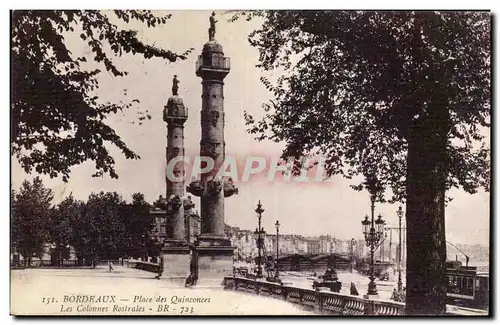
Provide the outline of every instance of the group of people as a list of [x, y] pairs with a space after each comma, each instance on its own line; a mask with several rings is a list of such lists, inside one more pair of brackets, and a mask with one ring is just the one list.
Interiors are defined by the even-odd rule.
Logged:
[[405, 302], [406, 294], [406, 289], [407, 288], [403, 287], [402, 291], [399, 291], [394, 288], [393, 291], [391, 298], [391, 300], [393, 300], [397, 302]]

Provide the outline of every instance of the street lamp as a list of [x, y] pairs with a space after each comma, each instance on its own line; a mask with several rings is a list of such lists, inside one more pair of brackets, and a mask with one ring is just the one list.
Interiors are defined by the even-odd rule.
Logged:
[[257, 236], [258, 259], [256, 277], [261, 278], [262, 276], [262, 257], [261, 252], [263, 244], [263, 239], [261, 235], [265, 233], [263, 227], [262, 229], [261, 222], [262, 214], [265, 210], [262, 207], [260, 200], [259, 201], [257, 207], [255, 211], [258, 215], [258, 227], [255, 232]]
[[401, 206], [400, 205], [397, 211], [397, 215], [399, 219], [399, 246], [398, 267], [398, 282], [397, 284], [398, 292], [402, 292], [402, 280], [401, 269], [401, 265], [402, 245], [401, 247], [402, 239], [402, 223], [403, 211]]
[[350, 244], [350, 260], [351, 258], [350, 265], [350, 270], [351, 274], [353, 272], [354, 264], [354, 252], [355, 238], [352, 238]]
[[280, 225], [279, 221], [276, 221], [275, 225], [276, 229], [276, 258], [275, 269], [276, 267], [275, 274], [276, 279], [279, 275], [278, 258], [279, 260], [279, 229]]
[[143, 244], [144, 246], [143, 255], [144, 253], [143, 257], [145, 262], [147, 262], [147, 236], [146, 234], [142, 234]]
[[374, 204], [375, 198], [372, 194], [371, 203], [371, 219], [370, 221], [367, 215], [362, 222], [363, 232], [365, 238], [366, 244], [370, 249], [370, 282], [368, 286], [368, 290], [367, 295], [377, 295], [377, 291], [376, 286], [374, 272], [374, 252], [376, 247], [380, 241], [383, 235], [385, 222], [380, 214], [375, 222], [374, 217]]

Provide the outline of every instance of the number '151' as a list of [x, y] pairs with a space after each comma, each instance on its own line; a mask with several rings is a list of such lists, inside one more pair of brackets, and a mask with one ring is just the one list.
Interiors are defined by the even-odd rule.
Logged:
[[42, 299], [42, 303], [46, 304], [55, 303], [56, 301], [54, 297], [43, 297]]

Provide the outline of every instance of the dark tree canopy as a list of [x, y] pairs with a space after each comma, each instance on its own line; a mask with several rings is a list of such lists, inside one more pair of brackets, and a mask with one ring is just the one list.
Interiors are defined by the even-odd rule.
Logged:
[[[154, 217], [150, 213], [151, 207], [145, 200], [143, 193], [134, 193], [132, 196], [132, 202], [122, 205], [122, 217], [126, 230], [127, 235], [126, 250], [127, 254], [133, 257], [140, 257], [146, 255], [148, 251], [153, 250], [155, 245], [150, 238], [150, 234], [154, 226]], [[153, 254], [149, 256], [157, 256]]]
[[19, 191], [11, 191], [12, 206], [11, 213], [11, 242], [13, 250], [24, 256], [24, 261], [29, 263], [33, 255], [41, 257], [43, 253], [45, 245], [49, 240], [49, 232], [52, 208], [53, 192], [44, 186], [41, 178], [37, 177], [32, 182], [24, 181]]
[[[248, 41], [260, 52], [260, 67], [267, 72], [277, 68], [284, 71], [275, 83], [262, 76], [262, 81], [273, 94], [273, 101], [264, 105], [267, 114], [256, 122], [252, 116], [246, 115], [250, 130], [259, 140], [266, 139], [287, 143], [283, 155], [296, 157], [312, 153], [325, 157], [329, 175], [341, 174], [349, 178], [358, 175], [376, 175], [383, 186], [393, 190], [392, 200], [404, 200], [407, 159], [407, 143], [410, 130], [423, 127], [429, 128], [429, 121], [444, 121], [448, 137], [446, 154], [447, 178], [446, 187], [460, 186], [469, 193], [474, 193], [479, 185], [489, 190], [489, 144], [485, 142], [484, 129], [489, 126], [491, 89], [490, 60], [490, 14], [482, 12], [374, 12], [334, 11], [257, 11], [244, 14], [248, 17], [259, 16], [265, 18], [262, 27], [251, 34]], [[436, 107], [446, 107], [448, 116], [443, 118], [435, 116]], [[232, 20], [243, 14], [239, 12]], [[356, 190], [364, 188], [361, 183]]]
[[[145, 255], [154, 244], [150, 238], [150, 232], [154, 226], [152, 217], [149, 212], [151, 206], [145, 201], [143, 193], [133, 193], [133, 201], [129, 203], [125, 202], [117, 192], [102, 192], [91, 194], [86, 203], [73, 201], [71, 210], [77, 218], [73, 218], [73, 238], [71, 242], [78, 256], [87, 260], [106, 259], [115, 259], [119, 257], [140, 257]], [[67, 200], [60, 204], [60, 210], [64, 207]]]
[[[483, 133], [489, 127], [491, 87], [490, 63], [491, 21], [489, 13], [479, 12], [399, 12], [331, 11], [258, 11], [244, 14], [251, 19], [254, 15], [264, 18], [262, 27], [251, 34], [249, 40], [260, 52], [260, 66], [266, 71], [278, 69], [280, 76], [274, 83], [264, 77], [262, 81], [273, 94], [273, 100], [265, 105], [265, 116], [256, 122], [252, 116], [246, 115], [250, 130], [259, 139], [268, 139], [286, 144], [283, 156], [321, 155], [326, 161], [326, 172], [350, 178], [360, 175], [365, 179], [353, 188], [360, 191], [365, 187], [378, 202], [387, 198], [386, 188], [391, 190], [390, 201], [406, 201], [405, 217], [407, 233], [406, 315], [438, 315], [446, 313], [447, 276], [446, 271], [445, 192], [456, 185], [473, 194], [479, 186], [489, 190], [489, 146]], [[243, 15], [237, 12], [233, 19]]]
[[107, 259], [110, 258], [114, 259], [120, 257], [126, 250], [128, 237], [126, 226], [123, 220], [122, 206], [126, 204], [118, 193], [114, 192], [101, 192], [91, 194], [86, 203], [82, 220], [82, 224], [85, 228], [78, 232], [80, 236], [85, 237], [88, 241], [89, 245], [87, 253], [95, 259], [103, 258]]
[[[52, 206], [53, 192], [44, 186], [40, 177], [36, 177], [32, 182], [24, 181], [21, 187], [18, 191], [11, 189], [11, 196], [12, 205], [11, 212], [11, 252], [22, 255], [25, 263], [29, 263], [33, 256], [41, 257], [46, 252], [51, 254], [53, 265], [61, 265], [64, 259], [70, 259], [70, 251], [72, 246], [79, 261], [88, 265], [93, 261], [100, 259], [116, 259], [120, 257], [131, 257], [156, 256], [158, 252], [158, 245], [151, 236], [151, 232], [154, 226], [155, 219], [150, 213], [150, 204], [146, 202], [143, 194], [135, 192], [132, 196], [132, 202], [125, 202], [117, 192], [108, 192], [92, 193], [86, 202], [77, 200], [71, 194], [56, 205]], [[47, 245], [52, 248], [47, 252]]]
[[[166, 23], [170, 16], [157, 17], [149, 11], [122, 11], [104, 12], [92, 10], [78, 11], [63, 10], [51, 11], [20, 10], [11, 12], [12, 26], [11, 36], [12, 40], [11, 59], [12, 86], [11, 101], [11, 148], [13, 153], [27, 173], [33, 171], [55, 177], [62, 175], [64, 182], [68, 179], [71, 167], [89, 160], [95, 163], [96, 172], [94, 176], [108, 174], [114, 178], [118, 177], [114, 169], [115, 161], [106, 148], [106, 143], [113, 145], [120, 149], [126, 158], [136, 159], [140, 157], [128, 147], [110, 126], [105, 123], [105, 118], [109, 115], [132, 106], [135, 100], [129, 103], [118, 103], [102, 102], [93, 92], [100, 87], [97, 76], [103, 70], [118, 78], [128, 73], [119, 69], [113, 62], [113, 58], [127, 54], [138, 54], [147, 59], [159, 58], [169, 62], [185, 59], [191, 50], [181, 54], [144, 44], [136, 35], [135, 31], [121, 29], [109, 19], [113, 15], [127, 23], [132, 20], [140, 21], [149, 28]], [[87, 64], [86, 57], [75, 57], [68, 49], [65, 42], [67, 37], [79, 37], [92, 54], [93, 64]]]
[[51, 220], [49, 224], [49, 235], [50, 241], [53, 245], [51, 252], [51, 257], [56, 263], [56, 264], [62, 265], [62, 260], [70, 258], [70, 244], [71, 246], [77, 236], [74, 227], [78, 219], [81, 215], [81, 204], [78, 203], [70, 193], [70, 196], [66, 198], [54, 208], [51, 214]]

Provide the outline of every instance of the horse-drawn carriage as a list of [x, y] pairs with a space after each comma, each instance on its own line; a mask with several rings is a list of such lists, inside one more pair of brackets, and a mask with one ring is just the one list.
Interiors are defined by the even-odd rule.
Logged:
[[317, 278], [322, 281], [320, 281], [314, 280], [312, 285], [313, 289], [319, 290], [319, 288], [323, 287], [328, 288], [333, 292], [340, 292], [342, 285], [342, 284], [338, 279], [338, 277], [335, 271], [329, 268], [328, 268], [325, 273], [325, 274]]

